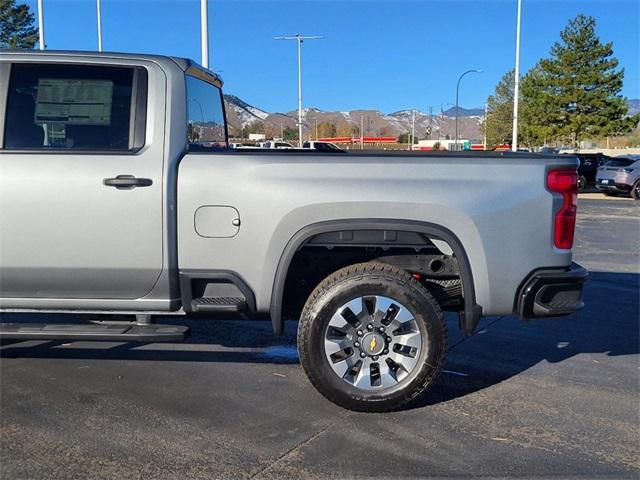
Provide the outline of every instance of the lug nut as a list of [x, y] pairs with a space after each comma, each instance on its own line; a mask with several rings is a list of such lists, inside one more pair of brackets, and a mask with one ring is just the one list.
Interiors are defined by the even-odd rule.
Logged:
[[373, 358], [374, 361], [377, 361], [379, 359], [378, 355], [374, 355]]
[[385, 355], [389, 353], [389, 350], [388, 349], [384, 349], [383, 351], [383, 355], [384, 353]]
[[358, 336], [362, 336], [363, 334], [364, 333], [360, 330], [358, 330], [357, 333]]
[[379, 329], [379, 331], [380, 333], [384, 333], [385, 331], [385, 327], [381, 326]]
[[373, 330], [373, 323], [372, 325], [371, 323], [367, 325], [367, 329], [369, 330]]
[[389, 343], [391, 343], [392, 339], [390, 336], [387, 336], [386, 338], [386, 342]]
[[366, 353], [365, 352], [361, 352], [360, 355], [362, 358], [366, 357]]
[[355, 343], [354, 341], [354, 347], [358, 348], [359, 346], [360, 348], [360, 343], [356, 341]]

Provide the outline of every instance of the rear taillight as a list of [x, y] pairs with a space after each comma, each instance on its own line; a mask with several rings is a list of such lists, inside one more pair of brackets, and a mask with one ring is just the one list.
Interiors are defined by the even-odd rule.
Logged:
[[578, 175], [576, 170], [553, 170], [548, 172], [547, 177], [547, 187], [550, 191], [562, 194], [563, 198], [563, 204], [561, 208], [555, 215], [554, 228], [554, 244], [557, 248], [564, 249], [571, 249], [573, 244], [577, 210], [577, 195]]

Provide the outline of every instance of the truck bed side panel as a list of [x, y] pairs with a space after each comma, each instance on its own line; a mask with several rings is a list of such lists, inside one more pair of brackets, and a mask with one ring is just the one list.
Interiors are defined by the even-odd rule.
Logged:
[[[573, 158], [522, 156], [510, 158], [476, 157], [403, 157], [307, 155], [297, 156], [293, 152], [280, 155], [262, 155], [258, 152], [247, 153], [189, 154], [180, 161], [178, 178], [178, 263], [180, 269], [230, 270], [238, 273], [255, 292], [258, 311], [268, 311], [277, 264], [288, 241], [303, 227], [318, 222], [347, 219], [385, 219], [429, 222], [446, 228], [455, 234], [461, 242], [470, 261], [477, 301], [485, 315], [511, 314], [517, 288], [529, 272], [538, 267], [567, 266], [571, 261], [571, 252], [554, 249], [551, 230], [553, 215], [562, 202], [545, 189], [545, 172], [549, 167], [576, 166]], [[196, 212], [201, 206], [230, 207], [237, 209], [240, 223], [237, 235], [224, 237], [202, 236], [196, 230]]]

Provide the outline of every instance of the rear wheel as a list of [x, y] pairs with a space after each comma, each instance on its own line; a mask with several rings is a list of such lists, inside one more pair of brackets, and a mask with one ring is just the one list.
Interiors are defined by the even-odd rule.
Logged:
[[632, 188], [631, 193], [632, 198], [636, 200], [640, 200], [640, 180], [637, 180]]
[[585, 176], [581, 175], [580, 175], [578, 179], [578, 190], [579, 192], [583, 192], [585, 190], [587, 183]]
[[429, 292], [408, 273], [393, 266], [372, 262], [346, 267], [329, 276], [317, 286], [307, 301], [299, 324], [298, 341], [301, 363], [311, 382], [322, 394], [335, 403], [351, 410], [377, 412], [397, 409], [414, 400], [435, 381], [443, 365], [447, 346], [447, 330], [440, 308]]

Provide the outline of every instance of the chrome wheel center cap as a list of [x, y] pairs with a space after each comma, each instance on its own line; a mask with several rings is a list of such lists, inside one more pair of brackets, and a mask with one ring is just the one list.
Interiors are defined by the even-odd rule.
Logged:
[[383, 336], [376, 333], [369, 333], [363, 337], [361, 345], [362, 350], [369, 356], [379, 355], [383, 351], [385, 347], [385, 340]]

